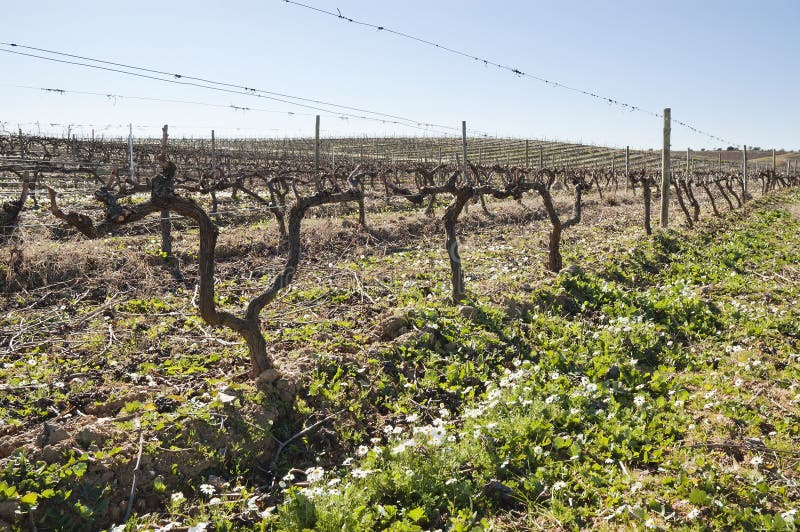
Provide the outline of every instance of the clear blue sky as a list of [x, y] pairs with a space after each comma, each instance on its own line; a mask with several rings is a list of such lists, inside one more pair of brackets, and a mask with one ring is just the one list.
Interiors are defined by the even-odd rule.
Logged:
[[[661, 120], [627, 111], [563, 89], [555, 88], [382, 32], [366, 29], [275, 0], [214, 2], [202, 1], [70, 2], [4, 2], [0, 41], [18, 43], [303, 96], [457, 127], [466, 119], [470, 128], [494, 135], [579, 141], [615, 146], [660, 147]], [[659, 112], [669, 105], [675, 118], [740, 144], [799, 149], [800, 111], [797, 106], [800, 8], [799, 1], [550, 1], [546, 2], [422, 1], [306, 0], [310, 4], [432, 40], [544, 77]], [[174, 135], [208, 135], [210, 128], [225, 136], [313, 136], [314, 111], [241, 95], [231, 95], [47, 62], [0, 52], [0, 119], [8, 129], [41, 127], [59, 133], [66, 128], [47, 124], [91, 124], [73, 127], [73, 132], [89, 134], [92, 125], [107, 135], [124, 133], [119, 124], [135, 123], [137, 135], [155, 135], [166, 122]], [[412, 129], [355, 119], [345, 120], [323, 113], [322, 135], [422, 134]], [[277, 111], [246, 111], [173, 103], [45, 93], [14, 85], [192, 101]], [[722, 144], [673, 125], [673, 148], [713, 148]]]

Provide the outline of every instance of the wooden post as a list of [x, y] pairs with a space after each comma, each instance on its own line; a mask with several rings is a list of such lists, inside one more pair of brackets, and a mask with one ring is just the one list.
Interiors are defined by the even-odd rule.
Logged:
[[625, 190], [628, 191], [630, 183], [629, 182], [630, 159], [630, 153], [629, 146], [626, 146], [625, 153]]
[[[217, 194], [213, 187], [216, 183], [217, 175], [217, 140], [213, 128], [211, 131], [211, 177], [212, 181], [211, 196], [211, 210], [214, 214], [214, 219], [219, 223], [219, 217], [217, 214]], [[232, 197], [236, 199], [236, 190], [234, 187]], [[205, 142], [203, 142], [203, 152], [205, 152]]]
[[525, 168], [528, 169], [529, 167], [529, 142], [526, 138], [525, 143]]
[[663, 138], [662, 161], [661, 205], [660, 227], [667, 228], [669, 223], [669, 197], [671, 173], [670, 157], [671, 113], [671, 108], [664, 108], [664, 115]]
[[465, 182], [470, 182], [469, 177], [468, 169], [467, 148], [467, 138], [466, 121], [462, 121], [462, 144], [463, 162], [463, 166], [464, 178]]
[[135, 181], [134, 177], [135, 175], [134, 163], [133, 148], [133, 143], [132, 124], [129, 124], [129, 155], [130, 173], [130, 177], [131, 181]]
[[745, 201], [748, 193], [748, 167], [747, 150], [746, 143], [743, 147], [743, 201]]
[[162, 129], [161, 155], [166, 162], [166, 154], [168, 135], [168, 125], [165, 124]]
[[772, 167], [773, 173], [777, 173], [776, 160], [776, 152], [774, 148], [772, 150]]
[[[160, 214], [161, 216], [161, 229], [162, 239], [161, 250], [165, 257], [166, 258], [170, 258], [172, 254], [171, 229], [170, 211], [167, 209], [163, 209]], [[161, 155], [163, 163], [166, 164], [167, 160], [168, 125], [164, 125], [162, 129]]]
[[691, 170], [691, 152], [690, 148], [687, 148], [686, 169], [686, 175], [688, 179], [688, 177]]
[[718, 155], [718, 171], [722, 172], [722, 154], [721, 151]]
[[216, 177], [216, 153], [215, 136], [215, 132], [213, 129], [211, 132], [211, 139], [212, 161], [212, 175]]
[[539, 170], [542, 170], [544, 167], [543, 146], [540, 145], [539, 156]]
[[320, 146], [320, 115], [316, 115], [315, 126], [315, 172], [319, 172], [320, 166], [320, 152], [319, 154]]
[[18, 134], [20, 149], [20, 156], [23, 157], [25, 156], [25, 152], [23, 138], [23, 134], [21, 128], [18, 128]]

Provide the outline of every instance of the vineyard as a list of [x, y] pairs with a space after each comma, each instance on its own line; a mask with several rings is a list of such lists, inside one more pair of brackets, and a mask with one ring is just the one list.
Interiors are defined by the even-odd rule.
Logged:
[[798, 153], [752, 152], [743, 166], [740, 152], [673, 152], [670, 178], [663, 181], [661, 151], [617, 149], [547, 141], [476, 138], [209, 139], [172, 139], [166, 126], [160, 139], [103, 140], [0, 134], [0, 384], [0, 529], [208, 529], [433, 530], [678, 527], [792, 528], [800, 474], [800, 413], [795, 382], [800, 371], [800, 206]]

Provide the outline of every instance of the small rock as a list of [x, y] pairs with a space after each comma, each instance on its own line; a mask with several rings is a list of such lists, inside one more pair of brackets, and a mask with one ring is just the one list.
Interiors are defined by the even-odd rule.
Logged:
[[458, 311], [465, 319], [474, 320], [478, 318], [479, 312], [474, 306], [464, 305], [459, 307]]
[[54, 444], [62, 441], [69, 438], [69, 433], [62, 427], [56, 426], [45, 422], [44, 425], [44, 438], [43, 445]]
[[503, 508], [510, 508], [515, 506], [517, 502], [514, 497], [514, 490], [497, 480], [493, 479], [486, 484], [483, 490], [485, 496]]
[[560, 273], [564, 274], [575, 275], [579, 275], [583, 274], [583, 270], [577, 265], [571, 265], [564, 268], [562, 269]]
[[380, 325], [382, 338], [388, 340], [392, 340], [403, 334], [407, 329], [407, 321], [405, 317], [395, 315], [384, 320]]
[[281, 377], [281, 373], [276, 369], [269, 369], [262, 372], [257, 379], [259, 384], [270, 384], [277, 380]]
[[88, 447], [93, 443], [101, 447], [105, 441], [111, 438], [111, 433], [96, 426], [90, 426], [81, 430], [77, 435], [75, 439], [81, 446]]
[[62, 458], [63, 454], [63, 450], [60, 446], [52, 445], [46, 445], [41, 451], [41, 459], [45, 462], [49, 464], [59, 462]]
[[[403, 345], [410, 344], [415, 342], [419, 342], [421, 338], [426, 335], [422, 331], [415, 329], [409, 331], [405, 327], [401, 330], [401, 334], [395, 339], [397, 343]], [[425, 342], [426, 345], [430, 342]]]
[[280, 379], [275, 382], [275, 391], [277, 395], [280, 400], [286, 403], [290, 403], [294, 400], [295, 396], [296, 389], [295, 385], [291, 382], [284, 379]]

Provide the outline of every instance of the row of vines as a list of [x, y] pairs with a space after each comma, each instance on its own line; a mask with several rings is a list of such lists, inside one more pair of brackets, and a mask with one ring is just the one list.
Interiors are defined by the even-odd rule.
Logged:
[[[424, 213], [442, 229], [442, 249], [449, 261], [452, 303], [468, 301], [465, 270], [459, 251], [459, 217], [472, 206], [493, 217], [493, 201], [536, 198], [550, 224], [546, 267], [555, 273], [562, 269], [561, 241], [563, 232], [581, 221], [587, 198], [609, 201], [623, 190], [633, 195], [635, 208], [640, 210], [643, 230], [650, 235], [654, 199], [661, 194], [662, 174], [644, 158], [627, 168], [618, 164], [573, 166], [520, 161], [525, 164], [484, 163], [482, 157], [467, 161], [428, 157], [402, 160], [364, 156], [363, 149], [341, 153], [319, 168], [307, 151], [278, 146], [268, 149], [243, 141], [212, 151], [193, 143], [169, 142], [166, 125], [161, 142], [138, 143], [132, 153], [125, 142], [78, 142], [74, 140], [9, 136], [0, 138], [0, 169], [4, 194], [9, 195], [0, 212], [3, 239], [12, 252], [24, 234], [29, 212], [47, 210], [51, 220], [92, 240], [124, 232], [154, 214], [161, 216], [162, 249], [168, 259], [171, 251], [171, 214], [189, 218], [199, 230], [197, 299], [200, 316], [209, 325], [231, 329], [247, 344], [254, 377], [274, 369], [262, 328], [260, 315], [297, 276], [303, 253], [302, 223], [314, 209], [327, 216], [339, 213], [333, 206], [348, 206], [357, 212], [359, 229], [369, 231], [369, 213], [392, 203], [403, 203]], [[222, 195], [235, 205], [247, 205], [261, 217], [273, 219], [283, 257], [282, 270], [239, 313], [224, 309], [215, 296], [215, 258], [219, 229], [219, 200]], [[738, 170], [709, 164], [688, 165], [672, 171], [669, 200], [674, 199], [683, 224], [691, 228], [704, 213], [715, 216], [743, 205], [754, 194], [767, 194], [779, 188], [797, 186], [800, 181], [797, 171], [778, 172], [772, 167], [747, 175]], [[558, 207], [557, 197], [569, 195], [569, 211]], [[89, 194], [94, 199], [94, 210], [84, 201]]]

